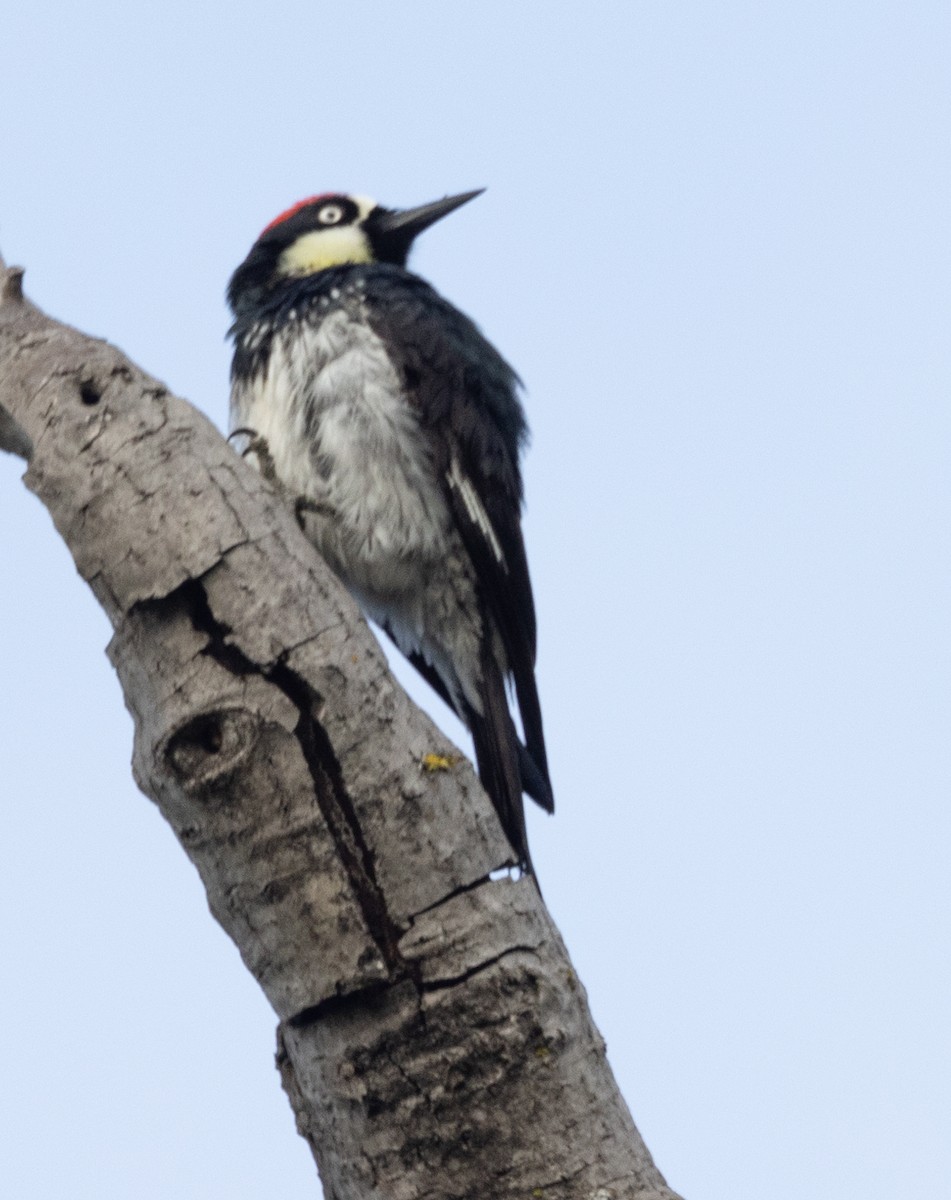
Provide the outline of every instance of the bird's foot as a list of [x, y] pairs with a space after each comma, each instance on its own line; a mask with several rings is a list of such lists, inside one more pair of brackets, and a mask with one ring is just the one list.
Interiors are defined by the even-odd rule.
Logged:
[[246, 443], [241, 452], [242, 458], [253, 454], [257, 461], [259, 472], [266, 481], [279, 492], [285, 502], [293, 511], [297, 522], [302, 531], [306, 532], [306, 519], [308, 514], [316, 515], [325, 519], [332, 518], [334, 513], [330, 505], [304, 495], [293, 496], [279, 477], [267, 440], [251, 428], [242, 427], [232, 431], [227, 440], [240, 436], [246, 439]]
[[229, 436], [228, 440], [241, 436], [247, 439], [245, 446], [240, 452], [243, 458], [253, 454], [257, 460], [260, 474], [272, 485], [280, 486], [274, 461], [267, 440], [251, 428], [242, 427], [233, 430]]
[[334, 509], [330, 504], [321, 502], [300, 494], [294, 501], [294, 513], [301, 530], [306, 532], [306, 519], [308, 514], [315, 515], [325, 519], [332, 519], [334, 515]]

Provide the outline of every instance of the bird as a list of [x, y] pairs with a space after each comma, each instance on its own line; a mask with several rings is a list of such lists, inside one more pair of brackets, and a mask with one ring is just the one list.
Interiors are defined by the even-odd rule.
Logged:
[[[294, 204], [266, 226], [230, 279], [226, 296], [232, 312], [231, 425], [292, 498], [305, 533], [364, 610], [465, 723], [473, 739], [477, 770], [522, 872], [534, 875], [526, 831], [523, 792], [550, 813], [554, 806], [536, 678], [536, 615], [521, 525], [523, 493], [519, 458], [529, 435], [516, 373], [471, 320], [405, 265], [416, 236], [484, 191], [479, 189], [408, 209], [387, 208], [364, 196], [325, 192]], [[519, 711], [521, 736], [509, 705], [509, 690]]]

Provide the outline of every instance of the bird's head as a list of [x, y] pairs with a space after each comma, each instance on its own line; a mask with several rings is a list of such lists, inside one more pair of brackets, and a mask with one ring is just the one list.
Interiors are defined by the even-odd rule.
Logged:
[[334, 266], [374, 262], [404, 266], [415, 236], [446, 215], [482, 193], [479, 189], [406, 210], [386, 209], [366, 197], [341, 194], [323, 194], [306, 199], [286, 210], [264, 228], [242, 265], [235, 271], [228, 288], [228, 302], [237, 315], [246, 306], [255, 304], [273, 288], [286, 279], [307, 277]]

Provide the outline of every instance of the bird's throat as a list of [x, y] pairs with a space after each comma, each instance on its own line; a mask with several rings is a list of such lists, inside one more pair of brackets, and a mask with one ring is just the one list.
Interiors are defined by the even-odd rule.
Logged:
[[278, 262], [278, 274], [285, 276], [305, 276], [335, 266], [351, 263], [355, 264], [372, 262], [373, 258], [367, 237], [361, 229], [353, 226], [313, 231], [303, 234], [284, 250]]

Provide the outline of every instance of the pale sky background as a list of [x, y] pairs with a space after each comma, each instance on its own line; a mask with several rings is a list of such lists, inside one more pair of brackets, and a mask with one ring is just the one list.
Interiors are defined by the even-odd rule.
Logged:
[[[484, 185], [488, 193], [423, 236], [412, 265], [476, 320], [525, 378], [533, 441], [526, 461], [528, 546], [540, 618], [540, 678], [558, 807], [555, 819], [531, 813], [532, 853], [635, 1118], [664, 1175], [689, 1200], [880, 1200], [951, 1196], [951, 684], [951, 482], [951, 9], [946, 0], [543, 3], [91, 3], [6, 5], [0, 24], [0, 249], [27, 269], [27, 292], [50, 313], [113, 342], [224, 426], [227, 390], [225, 282], [265, 222], [301, 196], [340, 188], [406, 206]], [[0, 455], [0, 1192], [29, 1200], [310, 1199], [318, 1185], [272, 1064], [275, 1018], [208, 911], [195, 871], [130, 777], [131, 724], [103, 650], [111, 631], [39, 504], [20, 485], [21, 462]]]

